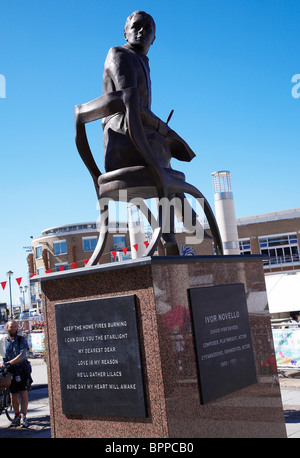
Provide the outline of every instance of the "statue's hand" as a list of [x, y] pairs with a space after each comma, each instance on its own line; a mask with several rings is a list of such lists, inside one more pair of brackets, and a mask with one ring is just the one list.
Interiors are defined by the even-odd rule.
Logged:
[[168, 125], [161, 120], [159, 120], [158, 129], [157, 129], [160, 135], [164, 136], [162, 137], [167, 137], [171, 129], [170, 129]]
[[169, 134], [168, 133], [170, 130], [169, 126], [158, 117], [152, 113], [152, 111], [146, 108], [141, 104], [140, 106], [140, 110], [142, 123], [144, 126], [150, 126], [155, 129], [158, 133], [164, 137], [165, 137]]

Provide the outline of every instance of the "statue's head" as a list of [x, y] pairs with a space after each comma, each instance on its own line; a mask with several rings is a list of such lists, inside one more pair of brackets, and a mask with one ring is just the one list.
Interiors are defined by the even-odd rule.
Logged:
[[128, 17], [125, 26], [124, 31], [124, 35], [127, 42], [130, 46], [143, 54], [147, 54], [150, 47], [153, 43], [155, 39], [155, 34], [156, 28], [155, 23], [152, 17], [148, 14], [143, 11], [135, 11]]

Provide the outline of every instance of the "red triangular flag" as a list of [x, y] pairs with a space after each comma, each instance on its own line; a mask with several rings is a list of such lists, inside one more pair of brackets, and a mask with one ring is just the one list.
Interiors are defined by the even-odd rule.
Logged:
[[31, 278], [37, 275], [36, 273], [32, 274], [31, 273], [30, 278]]
[[116, 259], [116, 255], [117, 251], [112, 251], [112, 254], [115, 259]]
[[85, 259], [84, 262], [86, 265], [89, 261], [89, 259]]
[[77, 268], [77, 262], [75, 262], [71, 264], [74, 269]]
[[3, 290], [4, 290], [7, 282], [5, 281], [6, 282], [1, 282], [1, 283]]
[[65, 267], [64, 265], [62, 266], [60, 266], [57, 268], [61, 271], [63, 271]]
[[22, 277], [18, 277], [20, 278], [16, 278], [16, 280], [19, 286], [20, 286], [22, 279]]
[[98, 262], [98, 264], [100, 264], [101, 258], [100, 258]]
[[149, 242], [148, 241], [144, 241], [144, 243], [146, 247], [147, 248], [149, 244]]
[[44, 272], [48, 274], [49, 273], [51, 273], [51, 269], [49, 269]]
[[122, 250], [126, 256], [127, 251], [127, 247], [123, 248]]
[[134, 244], [136, 245], [133, 245], [137, 252], [138, 250], [138, 244]]

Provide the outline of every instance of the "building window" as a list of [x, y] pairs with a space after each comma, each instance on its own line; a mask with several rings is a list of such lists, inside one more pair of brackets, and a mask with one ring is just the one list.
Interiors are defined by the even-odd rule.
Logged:
[[250, 255], [251, 253], [251, 248], [250, 239], [241, 239], [240, 241], [239, 239], [239, 244], [240, 254], [245, 255]]
[[113, 235], [113, 238], [114, 250], [121, 250], [126, 247], [126, 239], [125, 235], [121, 235], [117, 234], [119, 235]]
[[44, 275], [45, 274], [45, 270], [42, 266], [42, 268], [38, 268], [37, 270], [37, 274], [40, 275]]
[[111, 253], [111, 262], [115, 262], [129, 260], [131, 259], [131, 253], [130, 251], [126, 253], [126, 256], [122, 251], [118, 251], [115, 256]]
[[130, 251], [126, 253], [126, 255], [122, 252], [118, 252], [118, 260], [121, 261], [130, 260], [131, 258], [131, 253]]
[[111, 252], [111, 262], [114, 262], [123, 260], [127, 259], [131, 259], [130, 251], [126, 254], [122, 252], [123, 248], [126, 248], [126, 237], [127, 236], [118, 234], [119, 235], [113, 235], [113, 250], [117, 252], [115, 257]]
[[68, 270], [68, 263], [56, 263], [55, 266], [56, 271], [61, 271]]
[[37, 246], [36, 249], [36, 259], [38, 259], [42, 257], [42, 246], [40, 245], [41, 246]]
[[274, 236], [259, 237], [259, 241], [260, 249], [261, 254], [268, 256], [270, 258], [264, 262], [264, 266], [287, 264], [292, 264], [297, 263], [298, 265], [300, 261], [299, 256], [299, 248], [297, 242], [297, 235], [294, 233], [290, 234], [282, 234]]
[[62, 241], [54, 242], [54, 254], [57, 255], [66, 254], [67, 252], [67, 247], [66, 240], [60, 240]]
[[91, 251], [95, 251], [94, 250], [97, 244], [97, 237], [83, 237], [82, 240], [83, 252]]

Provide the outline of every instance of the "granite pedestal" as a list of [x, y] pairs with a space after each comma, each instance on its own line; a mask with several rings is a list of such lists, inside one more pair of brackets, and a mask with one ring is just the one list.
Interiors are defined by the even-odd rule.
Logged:
[[[54, 438], [190, 438], [286, 437], [286, 432], [281, 397], [276, 368], [262, 262], [261, 256], [194, 256], [190, 257], [154, 257], [114, 263], [50, 274], [37, 278], [42, 284], [51, 421], [51, 433]], [[234, 305], [236, 290], [242, 295]], [[224, 301], [229, 309], [220, 309]]]

